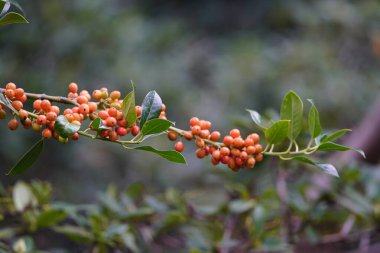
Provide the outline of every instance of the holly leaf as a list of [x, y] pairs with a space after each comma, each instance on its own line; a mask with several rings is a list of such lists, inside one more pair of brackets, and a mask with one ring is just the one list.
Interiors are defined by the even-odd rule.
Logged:
[[294, 91], [290, 90], [284, 97], [281, 107], [281, 113], [280, 111], [281, 119], [284, 120], [288, 120], [290, 121], [290, 125], [288, 135], [289, 139], [293, 141], [297, 138], [300, 133], [302, 129], [303, 109], [303, 103], [301, 99]]
[[285, 140], [289, 132], [290, 122], [289, 120], [280, 120], [276, 122], [269, 128], [265, 130], [265, 137], [268, 143], [272, 144], [276, 144], [281, 142]]
[[319, 113], [316, 107], [311, 99], [309, 99], [307, 100], [311, 103], [311, 107], [309, 111], [308, 120], [309, 129], [311, 136], [311, 138], [315, 138], [321, 134], [322, 132], [322, 128], [320, 122]]
[[143, 128], [144, 124], [149, 120], [156, 118], [158, 118], [162, 110], [162, 101], [160, 97], [157, 93], [156, 91], [150, 91], [146, 96], [143, 101], [142, 106], [142, 113], [140, 121], [140, 128]]
[[182, 164], [186, 164], [186, 161], [182, 154], [176, 151], [172, 150], [164, 150], [166, 151], [157, 150], [149, 146], [139, 146], [141, 147], [131, 148], [130, 149], [147, 151], [150, 152], [154, 153], [160, 156], [169, 161]]
[[135, 88], [133, 82], [132, 83], [132, 91], [128, 93], [126, 97], [123, 99], [122, 106], [122, 111], [127, 121], [127, 127], [129, 127], [133, 125], [136, 121], [137, 117], [137, 115], [135, 107]]
[[75, 124], [70, 123], [64, 115], [59, 115], [54, 125], [54, 129], [56, 133], [65, 138], [70, 137], [80, 130], [80, 126]]

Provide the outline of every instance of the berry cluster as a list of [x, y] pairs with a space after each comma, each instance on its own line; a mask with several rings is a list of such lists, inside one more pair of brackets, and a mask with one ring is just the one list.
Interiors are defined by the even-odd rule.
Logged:
[[[190, 131], [179, 132], [179, 134], [188, 140], [195, 140], [195, 143], [198, 148], [195, 152], [196, 156], [201, 159], [211, 154], [211, 162], [214, 166], [220, 163], [227, 164], [230, 169], [234, 171], [237, 171], [242, 168], [253, 169], [257, 161], [258, 163], [264, 158], [262, 153], [263, 149], [259, 143], [260, 139], [259, 135], [255, 133], [250, 134], [244, 139], [242, 138], [239, 129], [232, 129], [228, 135], [224, 136], [222, 143], [218, 142], [221, 137], [221, 133], [218, 131], [214, 131], [210, 132], [212, 125], [211, 121], [201, 120], [196, 117], [190, 118]], [[177, 141], [174, 147], [178, 152], [182, 152], [184, 149], [184, 145], [182, 141]], [[173, 141], [176, 141], [178, 136], [177, 132], [173, 131], [168, 131], [168, 138]]]
[[[63, 143], [67, 142], [69, 138], [59, 136], [54, 127], [62, 109], [66, 120], [74, 125], [81, 126], [84, 120], [89, 119], [89, 124], [87, 130], [76, 132], [70, 138], [76, 141], [79, 137], [79, 133], [88, 137], [104, 139], [110, 141], [117, 142], [120, 138], [129, 134], [136, 136], [140, 134], [139, 120], [142, 113], [142, 107], [138, 105], [134, 107], [138, 121], [129, 124], [122, 110], [123, 104], [120, 92], [116, 90], [109, 93], [107, 88], [96, 89], [91, 94], [86, 90], [79, 91], [76, 83], [69, 83], [67, 97], [58, 97], [41, 94], [26, 93], [22, 88], [18, 88], [14, 83], [8, 83], [5, 88], [0, 88], [2, 93], [11, 106], [7, 106], [0, 103], [0, 119], [5, 119], [7, 113], [5, 108], [10, 107], [12, 117], [9, 121], [8, 125], [11, 130], [16, 130], [21, 122], [24, 128], [40, 132], [43, 138], [48, 139], [53, 137]], [[183, 152], [185, 147], [181, 139], [194, 140], [197, 147], [195, 154], [199, 159], [211, 155], [211, 163], [215, 165], [220, 163], [227, 164], [231, 170], [237, 171], [241, 168], [253, 168], [255, 164], [263, 159], [263, 147], [259, 144], [260, 136], [254, 132], [243, 139], [238, 129], [232, 129], [229, 134], [223, 137], [222, 142], [218, 142], [221, 138], [221, 133], [217, 131], [211, 131], [212, 123], [208, 121], [193, 117], [190, 121], [190, 130], [186, 131], [172, 127], [168, 130], [168, 138], [175, 142], [180, 134], [181, 140], [177, 142], [174, 147], [176, 151]], [[33, 100], [33, 111], [24, 110], [24, 104], [29, 99]], [[163, 103], [159, 118], [166, 119], [166, 107]], [[70, 105], [63, 109], [54, 104], [62, 103]], [[94, 136], [86, 133], [91, 130], [95, 131]], [[98, 120], [95, 128], [94, 119]]]

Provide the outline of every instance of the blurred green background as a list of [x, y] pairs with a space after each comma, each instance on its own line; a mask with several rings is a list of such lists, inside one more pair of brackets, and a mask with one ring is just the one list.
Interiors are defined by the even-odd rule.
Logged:
[[[2, 86], [11, 81], [31, 92], [66, 95], [68, 84], [73, 81], [78, 83], [80, 88], [90, 90], [104, 86], [127, 93], [132, 79], [137, 87], [137, 101], [141, 102], [148, 90], [157, 90], [167, 107], [168, 118], [177, 122], [177, 126], [186, 128], [190, 117], [194, 115], [212, 121], [214, 128], [226, 133], [230, 128], [238, 126], [246, 132], [255, 129], [244, 108], [251, 108], [263, 113], [278, 108], [287, 89], [295, 89], [303, 98], [313, 98], [320, 111], [323, 126], [327, 128], [348, 128], [357, 124], [377, 97], [380, 86], [380, 3], [374, 0], [360, 1], [327, 0], [303, 1], [296, 0], [288, 1], [174, 1], [130, 0], [124, 1], [80, 0], [70, 1], [51, 0], [19, 1], [31, 23], [27, 25], [14, 25], [0, 28], [0, 81]], [[22, 178], [36, 178], [50, 181], [54, 185], [57, 198], [75, 202], [91, 202], [98, 191], [103, 191], [110, 182], [122, 187], [131, 183], [141, 181], [153, 192], [168, 188], [218, 190], [227, 181], [250, 181], [267, 172], [271, 165], [263, 165], [252, 171], [235, 174], [222, 167], [212, 167], [208, 161], [200, 161], [194, 158], [194, 147], [190, 143], [186, 148], [187, 166], [172, 164], [153, 155], [139, 152], [128, 152], [115, 145], [83, 139], [64, 145], [50, 140], [40, 159]], [[39, 138], [35, 133], [23, 130], [8, 132], [6, 122], [0, 123], [0, 181], [6, 185], [20, 179], [4, 175], [15, 161]], [[171, 147], [163, 137], [152, 143], [157, 147]], [[260, 180], [263, 186], [274, 184], [269, 180]]]

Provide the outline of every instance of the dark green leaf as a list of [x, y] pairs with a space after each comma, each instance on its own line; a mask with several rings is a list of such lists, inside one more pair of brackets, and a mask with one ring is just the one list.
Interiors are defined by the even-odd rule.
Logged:
[[288, 159], [287, 157], [287, 160], [294, 160], [298, 161], [312, 165], [313, 165], [317, 164], [312, 160], [309, 158], [305, 156], [295, 156]]
[[322, 128], [320, 122], [319, 113], [316, 107], [311, 99], [308, 99], [308, 100], [312, 105], [309, 111], [308, 120], [309, 129], [311, 136], [311, 138], [315, 138], [321, 134], [322, 132]]
[[23, 172], [32, 166], [33, 164], [37, 159], [41, 152], [43, 148], [44, 143], [43, 139], [42, 139], [35, 144], [34, 144], [30, 150], [26, 153], [23, 156], [11, 169], [7, 174], [8, 175], [17, 175]]
[[265, 129], [268, 127], [265, 127], [261, 121], [261, 115], [256, 111], [248, 109], [246, 109], [250, 114], [251, 118], [257, 126], [258, 125], [260, 128]]
[[295, 140], [298, 136], [300, 133], [302, 128], [303, 110], [303, 103], [300, 97], [293, 91], [289, 91], [285, 96], [282, 103], [281, 108], [281, 112], [280, 112], [282, 121], [283, 120], [290, 120], [290, 125], [288, 133], [288, 136], [290, 140]]
[[167, 120], [163, 119], [150, 119], [152, 120], [148, 120], [144, 125], [141, 131], [144, 136], [155, 134], [159, 134], [169, 129], [169, 127], [173, 126], [173, 123]]
[[290, 121], [288, 120], [282, 120], [275, 122], [270, 128], [266, 129], [265, 134], [266, 141], [271, 144], [276, 144], [281, 142], [284, 141], [288, 134], [290, 125]]
[[91, 128], [96, 131], [107, 130], [112, 129], [108, 127], [104, 125], [103, 126], [103, 122], [101, 118], [98, 117], [94, 119], [91, 124]]
[[357, 152], [365, 158], [365, 154], [362, 150], [338, 144], [331, 142], [325, 142], [319, 145], [317, 150], [322, 151], [345, 151], [352, 150]]
[[54, 129], [56, 133], [65, 138], [70, 137], [80, 130], [80, 126], [75, 124], [70, 123], [64, 115], [60, 115], [57, 119], [54, 126]]
[[11, 104], [7, 98], [1, 93], [0, 94], [0, 103], [6, 106], [10, 109], [15, 113], [17, 114], [18, 112]]
[[157, 93], [156, 91], [150, 91], [146, 96], [143, 101], [142, 106], [142, 113], [140, 121], [140, 128], [144, 128], [143, 127], [146, 121], [156, 118], [158, 118], [161, 112], [162, 108], [162, 101], [160, 97]]
[[352, 131], [350, 130], [352, 129], [343, 129], [339, 130], [329, 135], [324, 135], [324, 137], [320, 139], [322, 143], [325, 142], [333, 141], [337, 139], [345, 134]]
[[10, 12], [6, 14], [0, 19], [0, 26], [3, 25], [13, 24], [18, 23], [29, 23], [26, 19], [25, 17], [20, 14], [14, 12]]
[[155, 153], [158, 155], [172, 162], [184, 164], [186, 164], [186, 161], [182, 154], [178, 152], [173, 150], [169, 150], [165, 151], [157, 150], [149, 146], [142, 146], [140, 147], [132, 148], [130, 149], [141, 150]]
[[320, 164], [316, 163], [315, 165], [319, 168], [324, 172], [327, 174], [332, 175], [338, 177], [339, 177], [339, 175], [335, 167], [331, 164]]
[[0, 1], [0, 18], [8, 11], [11, 5], [9, 1]]
[[39, 228], [44, 227], [48, 227], [54, 225], [55, 225], [66, 218], [67, 217], [67, 213], [65, 211], [61, 210], [57, 210], [51, 209], [52, 210], [47, 210], [41, 213], [37, 218], [37, 225]]
[[126, 120], [127, 120], [127, 127], [129, 127], [133, 125], [136, 121], [137, 117], [136, 109], [135, 108], [135, 89], [133, 83], [132, 84], [132, 91], [129, 93], [127, 95], [123, 100], [122, 105], [122, 111]]

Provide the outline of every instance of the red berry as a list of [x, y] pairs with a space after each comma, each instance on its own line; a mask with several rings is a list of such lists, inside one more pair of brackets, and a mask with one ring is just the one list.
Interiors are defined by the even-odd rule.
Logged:
[[52, 132], [49, 128], [45, 128], [42, 132], [41, 134], [43, 138], [48, 139], [50, 139], [52, 136]]
[[96, 100], [98, 101], [99, 100], [102, 98], [102, 92], [99, 90], [94, 90], [92, 94], [92, 97]]
[[195, 143], [197, 147], [202, 148], [206, 145], [205, 144], [204, 140], [200, 138], [196, 138]]
[[12, 129], [12, 131], [17, 129], [19, 124], [19, 123], [16, 119], [12, 119], [8, 122], [8, 126], [11, 131]]
[[14, 108], [15, 109], [18, 111], [23, 108], [23, 103], [21, 101], [15, 100], [16, 101], [12, 101], [12, 105]]
[[57, 116], [60, 112], [60, 110], [58, 106], [53, 105], [52, 107], [51, 105], [50, 112], [54, 112]]
[[191, 118], [189, 124], [190, 122], [190, 126], [196, 126], [196, 125], [200, 126], [200, 122], [199, 118], [195, 117], [193, 117]]
[[234, 138], [233, 142], [233, 146], [237, 148], [242, 148], [244, 145], [244, 141], [241, 137], [237, 137], [235, 138]]
[[117, 109], [112, 107], [108, 109], [108, 115], [112, 117], [115, 117], [116, 119], [117, 115]]
[[109, 139], [112, 141], [116, 141], [118, 139], [118, 135], [115, 131], [111, 131], [109, 135]]
[[168, 139], [172, 141], [175, 141], [177, 138], [177, 133], [175, 132], [170, 131], [169, 133], [168, 131]]
[[142, 112], [142, 110], [141, 106], [135, 106], [135, 112], [136, 110], [137, 117], [141, 116]]
[[112, 100], [116, 100], [120, 98], [121, 96], [121, 95], [120, 91], [113, 91], [110, 93], [110, 97]]
[[78, 96], [76, 99], [76, 101], [80, 104], [84, 104], [88, 103], [88, 98], [86, 96], [80, 95], [82, 96]]
[[199, 135], [201, 132], [202, 131], [200, 126], [199, 125], [195, 125], [191, 127], [191, 131], [193, 135]]
[[74, 133], [72, 137], [70, 138], [73, 140], [78, 140], [79, 138], [79, 134], [78, 133]]
[[121, 127], [126, 127], [128, 123], [129, 122], [125, 119], [121, 119], [123, 120], [120, 120], [116, 123]]
[[259, 144], [257, 144], [254, 146], [256, 150], [256, 153], [261, 153], [263, 151], [263, 147]]
[[21, 98], [24, 94], [24, 89], [20, 88], [16, 88], [14, 91], [14, 95], [16, 98], [17, 99]]
[[222, 147], [221, 149], [220, 147], [220, 154], [223, 156], [228, 156], [230, 153], [230, 149], [226, 147]]
[[209, 130], [210, 129], [212, 124], [211, 123], [210, 121], [202, 120], [201, 120], [199, 124], [200, 124], [201, 129], [205, 130]]
[[131, 127], [131, 132], [133, 136], [137, 136], [139, 134], [140, 128], [137, 126], [135, 125]]
[[38, 115], [37, 118], [37, 123], [40, 125], [46, 125], [47, 120], [45, 115]]
[[234, 138], [240, 137], [240, 131], [237, 129], [233, 129], [230, 131], [230, 135]]
[[79, 112], [82, 114], [86, 115], [89, 114], [90, 110], [89, 105], [87, 104], [81, 104], [79, 108]]
[[257, 162], [261, 162], [263, 159], [263, 154], [260, 153], [260, 154], [255, 155], [255, 159]]
[[212, 152], [212, 157], [217, 160], [219, 160], [221, 156], [220, 151], [218, 150], [216, 150]]
[[98, 117], [104, 120], [106, 120], [109, 116], [108, 112], [104, 110], [98, 112]]
[[25, 110], [21, 109], [20, 111], [19, 109], [18, 115], [21, 121], [24, 121], [27, 117], [28, 119], [28, 112]]
[[234, 140], [232, 136], [228, 135], [226, 135], [223, 140], [223, 142], [226, 146], [230, 146], [233, 142], [233, 140]]
[[210, 139], [213, 141], [217, 141], [221, 136], [220, 132], [218, 131], [213, 131], [211, 134]]
[[256, 161], [253, 157], [251, 157], [247, 160], [246, 165], [246, 167], [249, 169], [254, 168]]
[[192, 140], [193, 139], [193, 135], [192, 132], [188, 131], [186, 132], [185, 132], [183, 136], [184, 136], [184, 138], [188, 140]]
[[205, 157], [206, 155], [206, 153], [204, 149], [202, 148], [198, 148], [200, 149], [197, 149], [195, 153], [198, 158], [201, 159]]
[[210, 135], [210, 131], [205, 129], [200, 131], [202, 132], [198, 135], [202, 138], [205, 139], [209, 139]]
[[0, 119], [5, 119], [6, 117], [6, 111], [5, 111], [2, 109], [0, 109]]
[[256, 152], [256, 148], [253, 146], [249, 146], [246, 148], [246, 152], [249, 154], [255, 154]]
[[46, 115], [46, 118], [48, 121], [52, 121], [51, 122], [56, 120], [57, 119], [57, 115], [56, 113], [51, 111], [52, 112], [48, 112]]
[[248, 136], [253, 139], [256, 144], [259, 143], [260, 139], [260, 136], [258, 134], [254, 133]]
[[45, 112], [49, 112], [51, 108], [51, 102], [48, 100], [45, 99], [41, 101], [41, 109]]
[[110, 127], [112, 127], [116, 126], [117, 122], [115, 118], [113, 117], [108, 117], [106, 120], [106, 125]]
[[6, 89], [10, 89], [15, 90], [16, 89], [16, 85], [15, 84], [10, 82], [11, 83], [7, 83], [6, 85]]
[[184, 150], [184, 146], [185, 147], [183, 143], [183, 142], [180, 141], [176, 143], [174, 147], [176, 151], [181, 152], [185, 151]]
[[120, 136], [125, 136], [127, 133], [127, 129], [124, 127], [117, 127], [116, 129], [116, 133]]
[[8, 89], [5, 91], [5, 95], [10, 99], [13, 99], [15, 97], [15, 93], [13, 89]]

